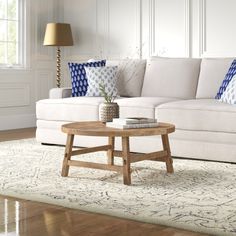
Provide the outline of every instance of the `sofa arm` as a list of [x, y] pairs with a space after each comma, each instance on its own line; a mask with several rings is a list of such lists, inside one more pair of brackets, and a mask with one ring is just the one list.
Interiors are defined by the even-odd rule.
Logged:
[[66, 87], [64, 88], [54, 88], [50, 90], [49, 94], [49, 98], [52, 99], [57, 99], [71, 97], [72, 89], [68, 87], [66, 89]]

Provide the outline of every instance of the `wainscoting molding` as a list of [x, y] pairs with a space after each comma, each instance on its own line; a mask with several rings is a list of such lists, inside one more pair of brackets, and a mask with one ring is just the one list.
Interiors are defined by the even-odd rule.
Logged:
[[199, 57], [203, 57], [206, 52], [207, 52], [206, 45], [206, 0], [199, 0]]
[[155, 55], [156, 54], [156, 50], [155, 37], [155, 8], [156, 0], [149, 0], [149, 56]]
[[43, 47], [43, 41], [46, 24], [49, 22], [58, 22], [59, 9], [58, 7], [59, 1], [61, 9], [64, 4], [64, 0], [46, 0], [34, 1], [26, 0], [27, 5], [26, 8], [26, 16], [27, 20], [26, 24], [27, 68], [23, 69], [0, 69], [0, 130], [13, 129], [35, 126], [35, 103], [38, 99], [47, 98], [50, 90], [54, 85], [54, 74], [56, 70], [55, 61], [56, 47]]
[[191, 26], [191, 0], [185, 0], [184, 8], [185, 10], [185, 21], [184, 19], [185, 25], [185, 56], [187, 57], [191, 57]]
[[[45, 70], [47, 69], [43, 70], [36, 71], [36, 87], [35, 89], [37, 94], [36, 99], [36, 100], [45, 99], [49, 97], [49, 90], [54, 86], [56, 79], [55, 73], [51, 70]], [[53, 81], [52, 78], [55, 78]]]
[[34, 42], [36, 54], [36, 60], [40, 60], [47, 61], [53, 60], [55, 58], [54, 54], [56, 54], [55, 50], [57, 50], [53, 47], [49, 47], [43, 46], [44, 35], [46, 27], [46, 24], [52, 21], [52, 14], [54, 5], [54, 1], [48, 1], [44, 0], [42, 1], [36, 1], [35, 6], [35, 11], [38, 11], [38, 13], [35, 17], [35, 22], [37, 27], [35, 27], [35, 40]]
[[30, 84], [24, 83], [0, 83], [0, 108], [7, 107], [14, 107], [29, 106], [30, 104]]
[[234, 27], [234, 23], [236, 20], [236, 15], [234, 14], [236, 6], [236, 0], [228, 0], [227, 3], [223, 1], [219, 0], [198, 0], [198, 15], [199, 17], [198, 22], [199, 50], [198, 57], [235, 57], [236, 53], [236, 47], [235, 43], [236, 39], [236, 34], [233, 29]]
[[[111, 4], [113, 3], [117, 4], [117, 1], [111, 0], [107, 0], [104, 2], [107, 6], [104, 6], [106, 11], [105, 16], [106, 14], [106, 18], [104, 18], [105, 22], [105, 24], [107, 28], [105, 29], [106, 35], [105, 39], [107, 43], [102, 45], [106, 46], [101, 50], [105, 53], [101, 53], [107, 58], [114, 59], [119, 59], [127, 57], [132, 58], [140, 58], [142, 53], [141, 54], [142, 48], [142, 26], [141, 22], [142, 18], [142, 0], [131, 0], [134, 2], [133, 7], [133, 8], [135, 12], [136, 13], [132, 12], [132, 16], [135, 16], [134, 25], [131, 25], [129, 21], [127, 21], [127, 25], [120, 25], [120, 29], [122, 29], [122, 31], [120, 35], [120, 39], [123, 39], [129, 31], [135, 29], [134, 32], [135, 36], [134, 37], [135, 41], [132, 41], [132, 44], [124, 45], [124, 50], [123, 52], [121, 48], [120, 50], [122, 51], [117, 52], [117, 50], [112, 43], [113, 39], [112, 30], [113, 28], [117, 28], [117, 24], [119, 24], [119, 19], [116, 20], [116, 25], [112, 25], [111, 17], [111, 11], [118, 8], [116, 8], [112, 9], [113, 5]], [[121, 9], [125, 8], [125, 5], [121, 3], [119, 11], [120, 10], [121, 12]], [[128, 17], [121, 14], [121, 19], [124, 17]]]
[[[170, 6], [168, 10], [174, 12], [177, 18], [175, 22], [173, 19], [173, 28], [170, 28], [170, 23], [167, 23], [168, 26], [165, 32], [163, 30], [165, 28], [164, 24], [170, 20], [170, 12], [166, 12], [166, 14], [162, 14], [162, 32], [158, 26], [160, 26], [159, 20], [159, 16], [158, 9], [166, 5], [165, 0], [149, 0], [149, 13], [150, 19], [149, 24], [150, 34], [149, 32], [150, 41], [149, 39], [150, 45], [150, 50], [149, 56], [153, 56], [153, 55], [157, 56], [186, 57], [191, 57], [191, 0], [176, 1]], [[165, 40], [171, 42], [171, 46], [169, 49], [168, 46], [160, 44], [160, 36], [166, 33], [168, 31], [168, 38]], [[178, 56], [172, 48], [176, 48], [175, 38], [179, 39], [179, 41], [181, 37], [181, 46], [182, 50]], [[174, 4], [178, 5], [179, 9], [180, 7], [183, 15], [178, 15], [182, 13], [174, 8]], [[174, 29], [177, 27], [183, 28], [183, 32], [179, 32]], [[178, 22], [179, 19], [184, 19], [182, 20]]]
[[1, 115], [0, 118], [0, 130], [6, 130], [24, 128], [31, 127], [35, 127], [36, 125], [36, 117], [35, 113], [31, 113], [33, 114], [23, 114], [5, 115]]
[[[80, 14], [74, 10], [69, 9], [67, 1], [64, 0], [64, 21], [72, 23], [75, 32], [75, 45], [71, 48], [65, 48], [64, 60], [75, 60], [79, 61], [94, 58], [120, 59], [125, 58], [146, 58], [153, 55], [166, 56], [158, 42], [158, 36], [161, 33], [157, 27], [158, 15], [156, 9], [163, 4], [165, 4], [165, 0], [130, 0], [127, 6], [127, 1], [101, 0], [90, 0], [86, 2], [86, 7], [83, 8], [88, 11], [87, 14]], [[191, 0], [183, 0], [179, 2], [174, 2], [181, 8], [184, 15], [179, 22], [182, 25], [178, 26], [184, 31], [182, 36], [182, 32], [176, 32], [181, 41], [182, 49], [181, 56], [191, 57]], [[79, 8], [82, 3], [82, 1], [69, 0], [69, 4]], [[88, 15], [91, 15], [91, 24], [85, 21]], [[80, 22], [86, 22], [86, 30], [84, 25], [82, 28], [82, 26]], [[76, 37], [85, 37], [80, 41]], [[93, 45], [89, 42], [93, 36]], [[174, 46], [174, 38], [175, 33], [172, 33]], [[85, 39], [88, 39], [84, 45], [83, 43]], [[123, 19], [127, 19], [125, 25]], [[82, 36], [77, 35], [79, 31]], [[126, 8], [130, 9], [129, 14]], [[168, 49], [172, 55], [171, 49]]]

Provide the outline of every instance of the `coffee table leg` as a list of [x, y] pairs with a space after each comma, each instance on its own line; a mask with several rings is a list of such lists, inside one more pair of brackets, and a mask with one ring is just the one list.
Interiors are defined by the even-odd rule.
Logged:
[[173, 161], [171, 155], [169, 141], [168, 134], [165, 134], [161, 136], [162, 138], [162, 142], [164, 150], [167, 151], [166, 162], [167, 173], [174, 173], [173, 165]]
[[130, 185], [131, 183], [131, 178], [130, 161], [130, 152], [129, 141], [129, 137], [122, 137], [122, 144], [123, 160], [123, 181], [125, 185]]
[[109, 136], [108, 139], [108, 144], [112, 146], [112, 148], [107, 151], [108, 163], [108, 165], [114, 165], [114, 149], [115, 137]]
[[68, 160], [72, 159], [71, 158], [71, 153], [73, 144], [74, 136], [75, 135], [68, 134], [67, 136], [67, 140], [66, 144], [64, 157], [62, 169], [61, 176], [65, 177], [68, 176], [69, 169]]

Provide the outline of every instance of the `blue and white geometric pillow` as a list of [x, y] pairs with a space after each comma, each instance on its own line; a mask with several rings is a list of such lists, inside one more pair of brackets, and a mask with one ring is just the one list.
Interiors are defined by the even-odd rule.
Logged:
[[222, 95], [226, 89], [228, 85], [236, 73], [236, 59], [234, 59], [222, 83], [216, 96], [215, 97], [216, 99], [220, 99]]
[[229, 83], [226, 89], [222, 95], [220, 99], [221, 102], [230, 103], [228, 104], [236, 105], [236, 76], [235, 74]]
[[85, 96], [87, 91], [88, 85], [85, 68], [84, 68], [85, 66], [94, 67], [101, 67], [106, 65], [106, 60], [102, 60], [100, 61], [88, 62], [79, 64], [77, 63], [68, 63], [69, 69], [71, 75], [72, 89], [72, 97]]
[[102, 95], [99, 88], [99, 84], [105, 85], [105, 89], [108, 94], [116, 97], [118, 95], [118, 91], [116, 86], [117, 80], [117, 76], [118, 66], [109, 66], [107, 67], [85, 67], [87, 77], [88, 81], [88, 89], [86, 95], [87, 96], [102, 96]]

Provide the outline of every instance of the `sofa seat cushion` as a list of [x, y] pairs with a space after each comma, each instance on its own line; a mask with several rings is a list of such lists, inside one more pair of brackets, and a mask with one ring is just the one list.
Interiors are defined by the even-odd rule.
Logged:
[[103, 97], [69, 97], [71, 98], [57, 99], [47, 99], [38, 101], [36, 105], [36, 111], [37, 119], [45, 120], [64, 121], [71, 121], [98, 120], [99, 116], [99, 104], [105, 101]]
[[160, 121], [165, 122], [169, 122], [175, 124], [177, 129], [189, 130], [204, 131], [221, 132], [236, 133], [236, 107], [228, 104], [222, 103], [217, 100], [213, 99], [198, 99], [196, 100], [191, 100], [179, 101], [163, 104], [157, 107], [155, 111], [155, 117]]
[[126, 98], [120, 99], [116, 101], [119, 105], [120, 109], [120, 116], [121, 118], [128, 117], [143, 117], [154, 118], [155, 114], [155, 107], [161, 104], [166, 103], [171, 101], [175, 101], [178, 100], [173, 98], [157, 97], [136, 97], [132, 98]]

